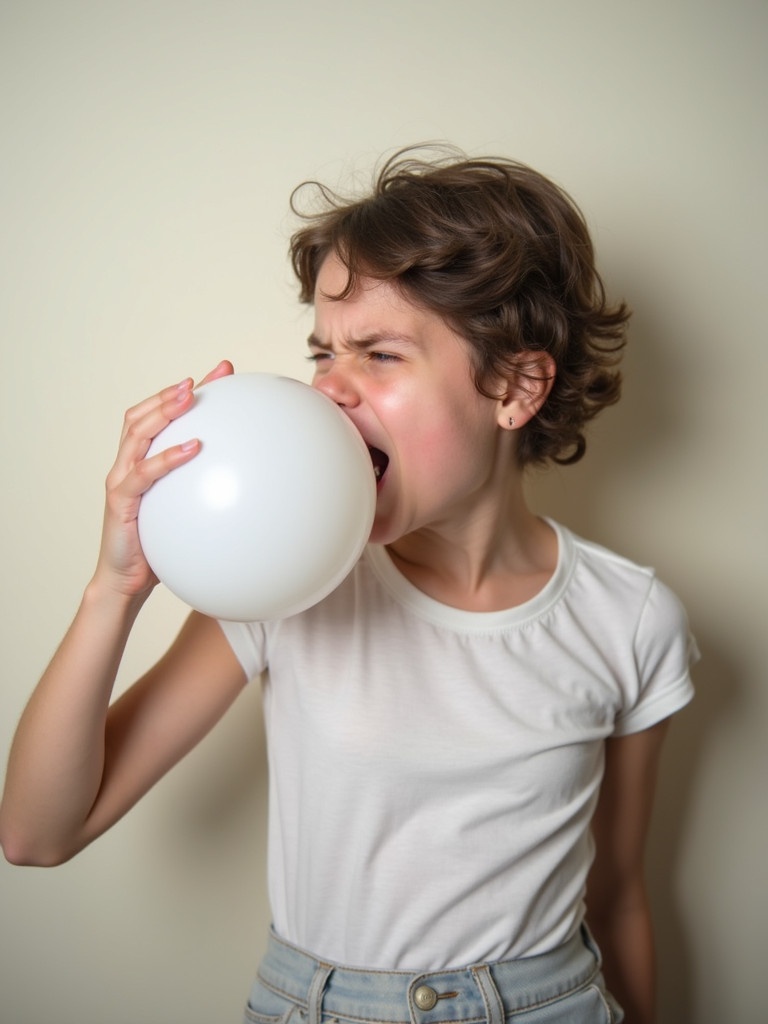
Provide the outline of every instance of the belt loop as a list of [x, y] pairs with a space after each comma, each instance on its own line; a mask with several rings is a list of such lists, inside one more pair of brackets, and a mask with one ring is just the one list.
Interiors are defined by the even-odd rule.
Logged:
[[480, 990], [486, 1010], [488, 1024], [505, 1024], [505, 1011], [497, 988], [491, 975], [489, 966], [485, 964], [471, 968], [475, 980]]
[[315, 970], [308, 993], [308, 1024], [320, 1024], [322, 1013], [322, 1008], [323, 996], [326, 983], [333, 969], [331, 966], [321, 963]]

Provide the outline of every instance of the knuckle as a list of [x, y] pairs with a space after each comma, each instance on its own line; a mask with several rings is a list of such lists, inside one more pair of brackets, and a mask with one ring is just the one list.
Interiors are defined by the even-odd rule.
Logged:
[[141, 438], [142, 433], [140, 429], [140, 420], [134, 419], [130, 421], [126, 421], [126, 438], [132, 441]]
[[121, 504], [121, 500], [116, 488], [108, 488], [106, 493], [105, 506], [107, 511], [110, 515], [114, 515], [119, 511]]
[[125, 412], [124, 421], [126, 427], [134, 423], [141, 415], [141, 405], [134, 405]]
[[156, 475], [152, 470], [150, 463], [146, 460], [140, 460], [135, 464], [133, 471], [141, 486], [142, 490], [152, 482]]

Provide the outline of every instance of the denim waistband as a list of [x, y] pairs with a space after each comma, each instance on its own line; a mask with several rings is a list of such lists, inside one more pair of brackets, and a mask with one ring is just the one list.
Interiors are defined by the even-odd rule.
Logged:
[[465, 968], [418, 973], [405, 971], [370, 971], [330, 963], [292, 945], [271, 932], [266, 953], [259, 968], [258, 980], [270, 990], [295, 1002], [310, 1024], [319, 1024], [323, 1016], [370, 1024], [442, 1024], [448, 1022], [486, 1021], [490, 1024], [503, 1024], [506, 1015], [538, 1007], [565, 996], [588, 984], [601, 973], [599, 953], [586, 928], [582, 927], [568, 942], [552, 951], [539, 955], [507, 961], [470, 965]]

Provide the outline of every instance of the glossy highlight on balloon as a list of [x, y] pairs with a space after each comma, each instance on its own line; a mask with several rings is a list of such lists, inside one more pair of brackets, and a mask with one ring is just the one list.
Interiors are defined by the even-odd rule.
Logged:
[[318, 602], [342, 582], [360, 556], [372, 529], [376, 500], [376, 483], [369, 453], [360, 433], [329, 398], [298, 380], [269, 374], [251, 373], [222, 377], [199, 388], [192, 409], [166, 427], [153, 441], [147, 456], [196, 437], [203, 443], [199, 455], [154, 483], [142, 498], [138, 519], [139, 536], [146, 557], [155, 574], [174, 594], [194, 608], [212, 617], [237, 621], [271, 620], [295, 614]]

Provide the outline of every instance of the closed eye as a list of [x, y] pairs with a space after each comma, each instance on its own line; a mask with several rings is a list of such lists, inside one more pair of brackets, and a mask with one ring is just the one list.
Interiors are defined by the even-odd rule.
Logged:
[[[392, 353], [377, 351], [370, 351], [366, 353], [366, 358], [373, 363], [385, 364], [386, 363], [395, 363], [400, 361], [400, 356]], [[317, 364], [334, 359], [334, 353], [326, 350], [314, 350], [307, 354], [306, 359], [310, 362]]]
[[390, 362], [399, 362], [400, 357], [392, 353], [376, 351], [370, 351], [367, 355], [371, 361], [383, 363]]

